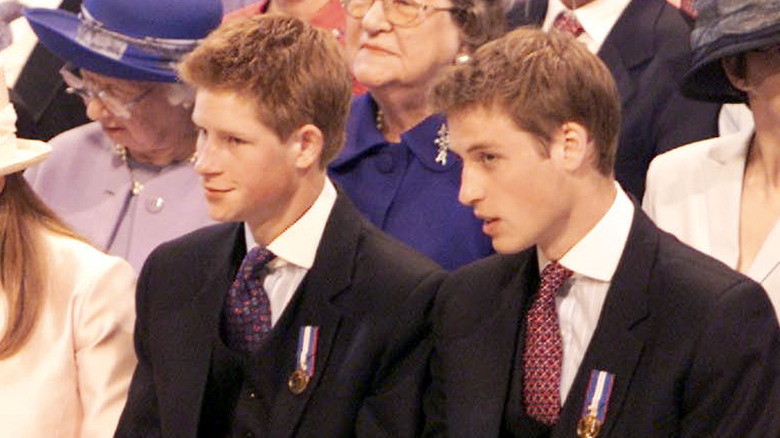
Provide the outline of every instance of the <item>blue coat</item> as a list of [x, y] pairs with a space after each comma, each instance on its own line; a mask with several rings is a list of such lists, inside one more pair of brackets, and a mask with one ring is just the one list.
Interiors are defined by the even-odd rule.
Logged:
[[438, 149], [434, 142], [444, 119], [441, 115], [433, 115], [402, 135], [400, 143], [389, 143], [377, 129], [375, 123], [376, 105], [370, 94], [355, 98], [352, 106], [346, 132], [346, 145], [339, 157], [332, 162], [329, 168], [330, 177], [341, 186], [361, 212], [371, 221], [386, 232], [433, 259], [445, 268], [450, 270], [493, 253], [491, 241], [481, 230], [482, 223], [475, 218], [471, 208], [460, 204], [457, 199], [460, 184], [461, 164], [458, 158], [448, 151], [445, 165], [435, 161]]
[[[110, 138], [104, 134], [98, 123], [92, 123], [64, 132], [51, 141], [53, 152], [44, 162], [27, 170], [25, 176], [35, 191], [67, 224], [101, 250], [126, 258], [138, 272], [150, 252], [159, 244], [214, 222], [208, 215], [200, 181], [191, 164], [186, 162], [175, 163], [161, 170], [144, 184], [144, 189], [136, 196], [131, 196], [132, 178], [127, 167], [116, 153]], [[121, 223], [122, 231], [115, 235]]]

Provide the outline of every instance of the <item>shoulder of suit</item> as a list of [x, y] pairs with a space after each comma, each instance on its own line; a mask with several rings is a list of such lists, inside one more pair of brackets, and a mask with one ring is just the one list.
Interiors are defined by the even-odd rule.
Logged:
[[366, 256], [375, 258], [388, 266], [394, 266], [398, 269], [402, 269], [417, 275], [442, 271], [442, 269], [437, 263], [414, 249], [382, 231], [365, 219], [361, 218], [362, 224], [362, 228], [361, 239], [359, 244], [362, 257]]
[[65, 131], [54, 137], [49, 142], [55, 152], [59, 149], [79, 148], [87, 146], [93, 147], [97, 145], [103, 148], [108, 148], [112, 143], [108, 136], [103, 131], [99, 122], [92, 122]]
[[[181, 236], [161, 244], [150, 254], [149, 261], [160, 262], [179, 260], [178, 255], [193, 255], [213, 252], [216, 248], [235, 244], [235, 238], [243, 224], [235, 222], [220, 223], [203, 227]], [[178, 257], [171, 257], [176, 254]]]
[[670, 183], [676, 181], [681, 177], [694, 174], [698, 168], [702, 166], [710, 156], [711, 152], [714, 148], [732, 144], [737, 138], [733, 135], [725, 137], [718, 137], [702, 140], [677, 147], [661, 154], [655, 157], [650, 164], [648, 171], [648, 186], [652, 183]]
[[494, 254], [464, 266], [454, 271], [442, 285], [441, 289], [445, 293], [458, 293], [463, 290], [468, 294], [470, 290], [475, 289], [486, 291], [486, 289], [501, 289], [515, 278], [526, 263], [533, 262], [532, 257], [535, 257], [535, 252], [527, 250], [517, 254]]
[[752, 280], [717, 260], [681, 242], [671, 234], [658, 230], [660, 234], [658, 250], [651, 278], [662, 286], [663, 294], [675, 293], [680, 300], [700, 300], [703, 305], [716, 299], [721, 294], [740, 284], [752, 285], [754, 289], [760, 290], [760, 286]]

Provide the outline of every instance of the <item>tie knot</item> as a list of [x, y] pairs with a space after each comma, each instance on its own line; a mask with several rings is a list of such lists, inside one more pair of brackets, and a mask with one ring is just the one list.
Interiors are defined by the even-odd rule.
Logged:
[[240, 269], [241, 273], [246, 276], [256, 276], [259, 271], [271, 260], [274, 258], [274, 254], [265, 247], [257, 246], [249, 251], [244, 258]]
[[549, 263], [543, 270], [542, 275], [541, 284], [539, 289], [541, 294], [548, 294], [554, 296], [568, 278], [572, 275], [572, 271], [562, 266], [557, 261]]
[[575, 15], [573, 11], [568, 10], [564, 10], [557, 15], [553, 23], [553, 28], [559, 31], [567, 32], [571, 34], [575, 37], [578, 37], [585, 32], [585, 30]]

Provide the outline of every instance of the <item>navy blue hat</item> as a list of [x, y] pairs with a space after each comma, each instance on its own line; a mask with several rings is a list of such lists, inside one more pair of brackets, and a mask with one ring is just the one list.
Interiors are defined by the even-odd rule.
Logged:
[[222, 17], [222, 0], [84, 0], [80, 14], [76, 15], [66, 11], [37, 8], [25, 10], [24, 14], [42, 44], [58, 57], [78, 67], [103, 75], [118, 78], [162, 82], [173, 82], [177, 80], [176, 63], [214, 29], [220, 24]]
[[696, 0], [695, 7], [698, 13], [691, 37], [692, 61], [693, 66], [684, 77], [682, 87], [683, 94], [694, 99], [717, 102], [747, 102], [747, 95], [730, 83], [721, 64], [721, 59], [764, 47], [780, 44], [780, 0]]

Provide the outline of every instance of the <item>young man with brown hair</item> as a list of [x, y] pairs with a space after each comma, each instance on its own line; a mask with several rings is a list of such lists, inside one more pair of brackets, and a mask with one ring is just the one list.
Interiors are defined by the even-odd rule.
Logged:
[[780, 401], [780, 332], [770, 303], [759, 285], [658, 230], [614, 180], [613, 169], [619, 129], [619, 100], [616, 86], [606, 66], [571, 36], [521, 28], [478, 49], [471, 61], [453, 68], [434, 89], [434, 100], [448, 118], [451, 147], [464, 161], [459, 200], [473, 207], [499, 254], [459, 270], [441, 286], [434, 309], [433, 383], [427, 394], [428, 434], [455, 437], [527, 437], [778, 436], [777, 406]]
[[211, 217], [227, 223], [205, 228], [159, 247], [150, 257], [140, 275], [137, 299], [136, 349], [139, 361], [116, 436], [351, 436], [414, 435], [420, 425], [418, 392], [426, 355], [421, 333], [406, 332], [408, 318], [421, 318], [410, 310], [427, 301], [444, 274], [435, 264], [380, 232], [366, 221], [326, 177], [326, 164], [340, 149], [350, 97], [350, 78], [334, 38], [326, 31], [315, 29], [295, 18], [269, 15], [224, 24], [183, 61], [180, 74], [197, 90], [193, 118], [200, 130], [196, 171], [200, 174]]

